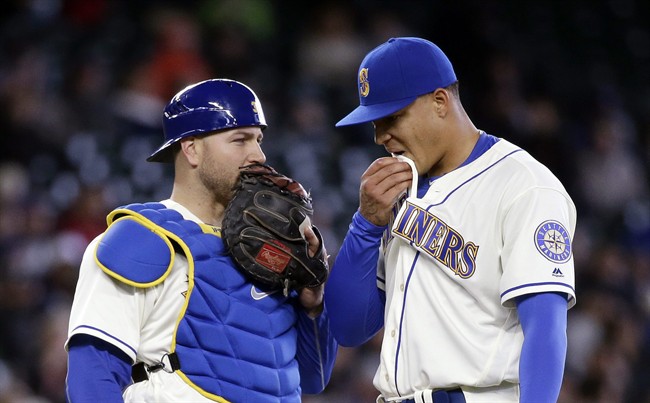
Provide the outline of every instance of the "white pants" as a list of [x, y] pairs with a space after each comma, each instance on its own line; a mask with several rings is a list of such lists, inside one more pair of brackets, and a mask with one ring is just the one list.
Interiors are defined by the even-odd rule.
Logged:
[[194, 402], [198, 403], [205, 402], [215, 402], [205, 397], [186, 383], [177, 373], [168, 373], [162, 370], [149, 374], [149, 380], [136, 383], [130, 386], [123, 392], [124, 403], [149, 403], [172, 402]]

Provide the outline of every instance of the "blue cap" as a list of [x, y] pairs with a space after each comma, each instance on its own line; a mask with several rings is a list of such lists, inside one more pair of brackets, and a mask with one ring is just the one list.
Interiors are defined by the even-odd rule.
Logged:
[[367, 54], [360, 66], [358, 73], [358, 86], [360, 105], [337, 123], [336, 127], [345, 126], [369, 122], [388, 116], [410, 105], [417, 97], [448, 86], [457, 81], [451, 62], [438, 46], [427, 40], [414, 37], [400, 37], [390, 39]]

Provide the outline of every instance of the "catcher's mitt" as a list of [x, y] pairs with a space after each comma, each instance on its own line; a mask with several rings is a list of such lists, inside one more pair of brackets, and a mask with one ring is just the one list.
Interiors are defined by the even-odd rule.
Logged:
[[[325, 281], [329, 272], [321, 235], [317, 228], [310, 223], [313, 210], [310, 197], [300, 183], [279, 173], [269, 166], [261, 164], [252, 164], [241, 169], [239, 182], [236, 187], [234, 196], [226, 208], [222, 225], [222, 236], [226, 246], [240, 269], [266, 290], [283, 289], [285, 297], [293, 289], [300, 289], [304, 287], [316, 287]], [[308, 244], [304, 237], [304, 229], [310, 225], [319, 240], [319, 250], [313, 257], [309, 257]]]

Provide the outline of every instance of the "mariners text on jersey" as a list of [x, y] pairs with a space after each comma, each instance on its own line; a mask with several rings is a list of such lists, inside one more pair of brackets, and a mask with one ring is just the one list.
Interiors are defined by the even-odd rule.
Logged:
[[462, 278], [469, 278], [474, 274], [479, 246], [473, 242], [465, 240], [461, 234], [432, 213], [412, 203], [407, 201], [401, 213], [397, 218], [397, 223], [393, 228], [393, 235], [401, 237], [444, 265]]

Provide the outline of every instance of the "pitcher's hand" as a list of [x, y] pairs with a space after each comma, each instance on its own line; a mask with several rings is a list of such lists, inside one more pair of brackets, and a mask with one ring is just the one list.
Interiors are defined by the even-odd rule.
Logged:
[[390, 219], [392, 208], [397, 201], [398, 197], [409, 187], [412, 181], [412, 171], [408, 163], [400, 161], [396, 158], [392, 157], [383, 157], [374, 161], [368, 168], [361, 177], [360, 194], [360, 212], [362, 216], [372, 223], [378, 226], [382, 226], [387, 225]]

